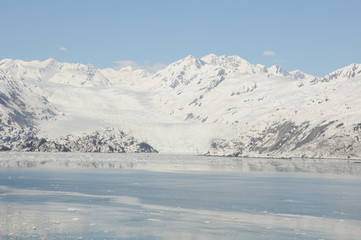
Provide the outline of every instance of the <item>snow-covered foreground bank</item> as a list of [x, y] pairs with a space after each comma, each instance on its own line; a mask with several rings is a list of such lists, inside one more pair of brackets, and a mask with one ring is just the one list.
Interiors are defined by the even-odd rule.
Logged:
[[361, 160], [341, 159], [304, 159], [300, 158], [284, 159], [247, 158], [227, 157], [196, 156], [190, 155], [142, 154], [144, 153], [130, 154], [98, 153], [52, 153], [16, 152], [0, 152], [0, 168], [25, 168], [29, 167], [44, 168], [105, 168], [128, 169], [146, 170], [155, 171], [224, 171], [247, 172], [297, 172], [320, 173], [351, 175], [356, 175], [361, 176]]
[[218, 171], [188, 172], [164, 172], [122, 169], [77, 169], [14, 168], [0, 170], [0, 239], [54, 239], [59, 240], [86, 239], [100, 240], [143, 239], [178, 239], [253, 239], [297, 239], [358, 240], [361, 235], [361, 205], [359, 205], [361, 180], [358, 176], [334, 176], [315, 174], [273, 173], [247, 173]]

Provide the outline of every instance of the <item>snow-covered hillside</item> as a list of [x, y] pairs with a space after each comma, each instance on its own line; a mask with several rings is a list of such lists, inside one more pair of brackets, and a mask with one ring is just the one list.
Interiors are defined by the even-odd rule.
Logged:
[[318, 157], [361, 157], [361, 64], [353, 64], [322, 77], [311, 76], [299, 70], [289, 71], [277, 65], [268, 68], [261, 64], [254, 65], [237, 56], [218, 56], [211, 54], [201, 58], [190, 56], [175, 62], [155, 73], [129, 66], [117, 69], [98, 69], [90, 65], [60, 63], [52, 59], [28, 62], [7, 59], [0, 61], [0, 117], [2, 142], [6, 133], [17, 141], [21, 141], [23, 135], [47, 139], [49, 142], [62, 139], [67, 135], [81, 136], [85, 133], [91, 136], [93, 132], [105, 127], [121, 129], [143, 142], [147, 142], [161, 152], [175, 152], [206, 153], [220, 155], [285, 157], [297, 156]]

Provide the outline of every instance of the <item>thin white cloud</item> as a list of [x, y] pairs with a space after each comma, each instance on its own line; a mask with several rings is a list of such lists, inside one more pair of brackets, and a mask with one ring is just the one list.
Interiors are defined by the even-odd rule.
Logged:
[[59, 49], [61, 51], [66, 51], [68, 50], [64, 47], [60, 46]]
[[152, 65], [147, 62], [143, 63], [145, 64], [140, 64], [134, 61], [130, 60], [125, 60], [121, 61], [116, 61], [114, 62], [115, 66], [116, 69], [120, 69], [126, 67], [131, 67], [135, 70], [140, 69], [144, 70], [147, 72], [154, 73], [166, 67], [166, 65], [161, 63], [157, 63]]
[[265, 56], [274, 56], [277, 54], [273, 51], [264, 51], [262, 55]]

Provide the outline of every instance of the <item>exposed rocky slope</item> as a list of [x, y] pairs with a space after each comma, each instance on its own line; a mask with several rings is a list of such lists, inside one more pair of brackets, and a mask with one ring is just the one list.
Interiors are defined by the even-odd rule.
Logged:
[[[140, 142], [133, 137], [128, 135], [122, 131], [118, 129], [107, 128], [102, 131], [97, 131], [79, 136], [70, 135], [56, 139], [49, 140], [49, 139], [36, 137], [36, 134], [30, 131], [8, 132], [8, 137], [4, 132], [0, 144], [0, 151], [8, 151], [12, 150], [17, 151], [46, 152], [100, 152], [115, 153], [113, 152], [122, 153], [129, 152], [133, 153], [144, 152], [149, 153], [158, 152], [151, 146], [144, 142]], [[15, 138], [11, 136], [16, 136]]]

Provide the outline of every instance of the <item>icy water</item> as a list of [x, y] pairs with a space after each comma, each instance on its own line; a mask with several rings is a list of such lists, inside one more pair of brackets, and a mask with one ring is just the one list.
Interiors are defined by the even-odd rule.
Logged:
[[[335, 175], [308, 173], [224, 171], [198, 170], [193, 172], [188, 165], [187, 170], [175, 171], [166, 171], [129, 169], [124, 169], [67, 168], [0, 168], [0, 239], [62, 239], [67, 240], [76, 239], [113, 240], [128, 239], [154, 240], [163, 239], [296, 239], [344, 239], [361, 239], [361, 177], [357, 175]], [[98, 155], [86, 155], [74, 155], [94, 163], [99, 163]], [[198, 157], [186, 156], [173, 157], [199, 161]], [[5, 160], [2, 154], [0, 161]], [[21, 156], [22, 161], [27, 157]]]

